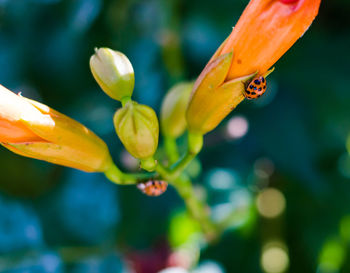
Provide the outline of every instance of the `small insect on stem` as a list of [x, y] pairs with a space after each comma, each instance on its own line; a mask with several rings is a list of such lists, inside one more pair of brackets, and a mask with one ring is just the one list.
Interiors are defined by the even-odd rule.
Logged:
[[266, 79], [262, 76], [257, 76], [248, 84], [244, 93], [244, 96], [248, 99], [254, 99], [258, 98], [265, 93], [267, 85], [266, 83]]
[[158, 180], [149, 180], [151, 181], [144, 182], [137, 184], [137, 187], [140, 191], [149, 196], [159, 196], [164, 193], [167, 189], [168, 183], [164, 181]]

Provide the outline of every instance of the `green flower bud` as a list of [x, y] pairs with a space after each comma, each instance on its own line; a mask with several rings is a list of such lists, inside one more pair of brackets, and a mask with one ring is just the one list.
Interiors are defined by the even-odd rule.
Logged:
[[90, 68], [93, 75], [95, 79], [105, 93], [113, 99], [121, 101], [125, 97], [131, 97], [133, 92], [135, 79], [134, 78], [134, 73], [132, 65], [127, 57], [123, 53], [106, 48], [101, 48], [99, 49], [95, 48], [95, 54], [91, 56], [90, 61]]
[[153, 109], [147, 106], [138, 104], [134, 101], [130, 101], [125, 104], [125, 106], [117, 111], [114, 116], [114, 123], [117, 134], [123, 144], [130, 154], [139, 159], [147, 159], [153, 156], [158, 146], [159, 126], [157, 117]]
[[171, 137], [176, 138], [183, 134], [186, 128], [187, 124], [185, 115], [190, 96], [192, 91], [193, 83], [180, 83], [171, 88], [165, 97], [162, 104], [161, 113], [161, 127], [164, 135]]

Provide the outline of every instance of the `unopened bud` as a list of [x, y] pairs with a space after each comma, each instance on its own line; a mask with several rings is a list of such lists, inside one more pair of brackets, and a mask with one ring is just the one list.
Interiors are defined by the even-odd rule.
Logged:
[[121, 101], [125, 97], [131, 97], [133, 92], [135, 79], [134, 78], [134, 71], [132, 65], [127, 57], [123, 53], [107, 48], [102, 48], [98, 49], [95, 49], [95, 54], [91, 56], [90, 61], [90, 68], [93, 75], [95, 79], [105, 93], [112, 98], [116, 100]]
[[158, 146], [159, 126], [157, 116], [153, 109], [147, 106], [138, 104], [132, 101], [128, 101], [125, 106], [117, 111], [114, 117], [114, 123], [116, 131], [122, 143], [130, 154], [139, 159], [147, 159], [153, 156]]
[[107, 146], [102, 140], [91, 131], [81, 124], [74, 120], [40, 103], [15, 94], [0, 85], [0, 144], [16, 154], [74, 168], [88, 172], [104, 172], [111, 166], [112, 162]]
[[171, 88], [165, 97], [162, 104], [161, 113], [161, 128], [165, 136], [176, 138], [183, 134], [187, 126], [186, 117], [186, 111], [190, 96], [193, 85], [193, 83], [180, 83]]

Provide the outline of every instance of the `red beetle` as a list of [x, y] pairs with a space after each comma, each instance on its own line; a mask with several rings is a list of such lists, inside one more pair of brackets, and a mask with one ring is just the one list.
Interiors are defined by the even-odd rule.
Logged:
[[164, 193], [167, 189], [168, 183], [164, 181], [156, 180], [149, 180], [151, 181], [144, 182], [137, 184], [137, 188], [145, 194], [149, 196], [158, 196]]
[[267, 84], [266, 83], [266, 79], [262, 76], [257, 76], [249, 83], [246, 89], [244, 94], [247, 99], [254, 99], [258, 98], [263, 94], [265, 93]]

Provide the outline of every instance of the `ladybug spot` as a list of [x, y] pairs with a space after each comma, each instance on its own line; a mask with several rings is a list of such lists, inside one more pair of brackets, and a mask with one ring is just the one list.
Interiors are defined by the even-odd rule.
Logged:
[[258, 91], [262, 91], [262, 90], [261, 86], [258, 90]]
[[266, 78], [262, 77], [261, 78], [262, 83], [265, 83], [265, 79]]
[[263, 89], [266, 89], [266, 86], [264, 86]]
[[249, 88], [252, 89], [254, 88], [254, 85], [250, 85]]
[[262, 84], [261, 83], [260, 80], [256, 79], [255, 81], [254, 79], [254, 83], [258, 85]]
[[250, 94], [255, 95], [256, 95], [256, 92], [253, 92]]
[[246, 93], [248, 94], [252, 93], [250, 91], [246, 90]]

